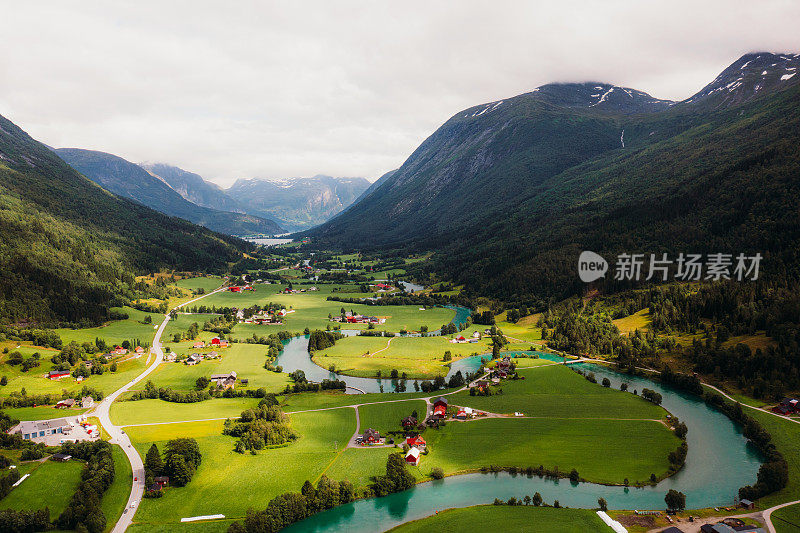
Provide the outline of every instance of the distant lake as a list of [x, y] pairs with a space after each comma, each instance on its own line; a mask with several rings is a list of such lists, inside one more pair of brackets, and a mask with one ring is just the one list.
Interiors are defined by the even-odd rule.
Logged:
[[261, 245], [268, 246], [274, 246], [278, 245], [292, 242], [293, 239], [279, 238], [246, 238], [245, 240]]

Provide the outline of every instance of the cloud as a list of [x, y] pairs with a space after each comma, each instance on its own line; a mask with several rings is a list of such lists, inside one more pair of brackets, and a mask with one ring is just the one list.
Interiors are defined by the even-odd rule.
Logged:
[[698, 90], [741, 54], [754, 50], [799, 51], [800, 4], [791, 1], [625, 2], [412, 1], [396, 2], [307, 1], [303, 2], [101, 2], [71, 1], [15, 2], [0, 0], [4, 21], [4, 52], [0, 57], [0, 112], [47, 144], [103, 150], [133, 161], [163, 161], [189, 169], [225, 186], [238, 177], [272, 177], [325, 174], [374, 178], [397, 166], [443, 122], [461, 109], [522, 93], [547, 82], [597, 80], [633, 87], [663, 98], [683, 99]]

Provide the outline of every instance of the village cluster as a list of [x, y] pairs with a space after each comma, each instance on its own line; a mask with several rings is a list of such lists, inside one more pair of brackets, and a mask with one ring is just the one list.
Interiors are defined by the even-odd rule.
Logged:
[[[128, 354], [129, 350], [120, 346], [115, 346], [113, 350], [103, 354], [101, 356], [107, 363], [117, 358]], [[72, 372], [70, 369], [63, 369], [59, 370], [51, 370], [44, 376], [48, 379], [55, 380], [70, 376]], [[141, 346], [137, 346], [131, 351], [135, 354], [134, 357], [139, 357], [145, 353], [146, 349]], [[91, 370], [94, 363], [88, 360], [83, 362], [83, 364], [86, 368]], [[77, 376], [75, 381], [83, 381], [84, 377], [82, 376]]]

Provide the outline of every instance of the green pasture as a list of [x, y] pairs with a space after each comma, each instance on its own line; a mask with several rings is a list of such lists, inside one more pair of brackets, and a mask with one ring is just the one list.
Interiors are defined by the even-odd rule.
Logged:
[[332, 347], [315, 353], [313, 359], [317, 364], [325, 368], [335, 365], [337, 371], [346, 375], [365, 377], [374, 377], [379, 369], [383, 376], [388, 376], [393, 368], [401, 372], [406, 372], [409, 378], [429, 379], [449, 373], [449, 362], [443, 361], [444, 353], [449, 350], [454, 361], [472, 355], [484, 354], [491, 350], [487, 340], [482, 340], [477, 343], [461, 343], [455, 344], [448, 342], [449, 337], [436, 336], [428, 337], [396, 337], [392, 338], [380, 337], [356, 336], [341, 339]]
[[[164, 317], [157, 313], [148, 313], [128, 307], [115, 308], [115, 310], [126, 313], [130, 318], [123, 320], [112, 321], [100, 326], [92, 328], [76, 329], [61, 328], [55, 330], [66, 345], [73, 340], [79, 343], [88, 342], [93, 343], [97, 337], [102, 338], [109, 344], [119, 344], [125, 340], [139, 339], [143, 342], [152, 342], [156, 329]], [[142, 322], [148, 314], [152, 320], [152, 324], [143, 324]]]
[[500, 506], [482, 505], [466, 508], [445, 510], [427, 518], [407, 523], [390, 530], [394, 533], [429, 533], [433, 531], [444, 532], [469, 531], [475, 528], [477, 524], [493, 524], [501, 527], [504, 533], [520, 533], [534, 531], [557, 531], [561, 533], [582, 533], [590, 531], [605, 531], [609, 529], [593, 510], [572, 509], [526, 506]]
[[259, 400], [254, 398], [216, 398], [208, 401], [189, 403], [176, 403], [153, 399], [134, 401], [118, 401], [112, 404], [110, 414], [112, 422], [117, 425], [134, 425], [212, 419], [237, 418], [242, 411], [257, 405]]
[[249, 507], [261, 509], [276, 495], [291, 490], [299, 490], [304, 480], [315, 480], [340, 453], [355, 430], [355, 420], [352, 409], [338, 409], [326, 411], [291, 415], [291, 424], [301, 437], [287, 447], [259, 451], [257, 455], [237, 454], [232, 450], [236, 439], [222, 435], [222, 422], [211, 422], [172, 424], [126, 428], [138, 451], [143, 455], [154, 441], [162, 448], [165, 440], [186, 436], [198, 439], [203, 460], [190, 484], [183, 488], [169, 488], [161, 499], [143, 500], [135, 517], [136, 523], [162, 527], [178, 523], [181, 517], [222, 513], [228, 518], [241, 518]]
[[664, 409], [633, 394], [591, 383], [582, 376], [562, 365], [551, 365], [528, 369], [522, 369], [518, 372], [524, 379], [502, 381], [499, 385], [490, 387], [494, 394], [490, 396], [472, 396], [466, 391], [449, 396], [450, 403], [466, 406], [497, 413], [509, 413], [520, 412], [530, 417], [592, 418], [661, 419], [667, 414]]
[[413, 411], [417, 411], [419, 420], [424, 420], [426, 413], [426, 403], [422, 400], [409, 400], [409, 401], [380, 404], [365, 405], [359, 406], [360, 428], [362, 432], [368, 428], [373, 428], [384, 434], [390, 430], [394, 431], [401, 430], [400, 420], [411, 415]]
[[47, 460], [43, 462], [38, 462], [27, 472], [31, 475], [8, 494], [4, 499], [0, 500], [0, 509], [27, 510], [36, 510], [47, 506], [50, 511], [51, 520], [57, 518], [66, 507], [78, 486], [85, 463], [76, 460], [60, 463]]

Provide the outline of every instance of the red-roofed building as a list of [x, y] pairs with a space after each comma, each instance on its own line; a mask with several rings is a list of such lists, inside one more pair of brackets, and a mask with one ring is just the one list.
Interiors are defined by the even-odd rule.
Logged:
[[242, 288], [238, 286], [233, 286], [228, 289], [230, 292], [234, 292], [238, 293], [242, 291]]
[[407, 438], [407, 443], [410, 447], [414, 447], [421, 448], [426, 446], [426, 442], [421, 436], [417, 436], [415, 437], [411, 437]]

